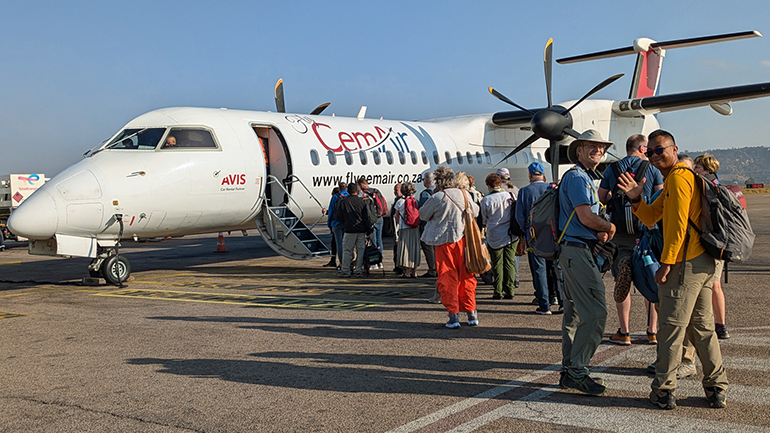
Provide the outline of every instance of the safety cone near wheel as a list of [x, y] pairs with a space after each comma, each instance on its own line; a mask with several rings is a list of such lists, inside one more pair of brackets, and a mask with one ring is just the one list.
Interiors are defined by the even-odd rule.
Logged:
[[228, 252], [225, 245], [224, 241], [224, 237], [222, 232], [219, 232], [218, 237], [216, 249], [215, 253], [216, 252]]

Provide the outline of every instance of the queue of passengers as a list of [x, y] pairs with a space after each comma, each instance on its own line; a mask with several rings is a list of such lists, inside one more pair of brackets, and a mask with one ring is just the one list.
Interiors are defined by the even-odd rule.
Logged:
[[[619, 251], [611, 269], [615, 278], [614, 297], [621, 327], [608, 340], [614, 344], [631, 345], [630, 324], [631, 253], [639, 236], [632, 224], [662, 231], [663, 246], [658, 259], [661, 266], [655, 277], [661, 302], [651, 305], [648, 301], [647, 343], [657, 345], [657, 360], [647, 370], [655, 375], [649, 399], [662, 409], [675, 409], [677, 380], [695, 374], [694, 358], [697, 353], [703, 366], [704, 393], [711, 407], [723, 408], [726, 404], [727, 379], [717, 339], [730, 337], [725, 326], [724, 299], [720, 281], [722, 264], [704, 252], [697, 232], [686, 236], [688, 218], [700, 226], [701, 199], [694, 185], [696, 172], [717, 184], [718, 161], [708, 154], [699, 157], [688, 167], [686, 155], [678, 155], [674, 136], [660, 129], [647, 136], [633, 135], [626, 141], [626, 157], [608, 166], [602, 175], [596, 170], [612, 142], [603, 139], [597, 130], [587, 130], [569, 145], [568, 156], [575, 165], [562, 176], [558, 191], [560, 240], [559, 265], [527, 253], [535, 291], [536, 314], [562, 313], [562, 366], [558, 385], [594, 396], [607, 392], [604, 380], [589, 376], [589, 365], [604, 335], [607, 313], [604, 282], [595, 255], [597, 245], [614, 241]], [[418, 201], [414, 184], [407, 182], [395, 186], [396, 201], [391, 211], [396, 222], [395, 264], [405, 278], [415, 278], [422, 249], [430, 270], [423, 277], [437, 278], [436, 291], [429, 301], [443, 304], [450, 316], [446, 328], [460, 328], [460, 312], [466, 312], [469, 327], [480, 324], [476, 306], [476, 276], [466, 269], [463, 212], [471, 212], [486, 229], [486, 243], [492, 265], [493, 299], [512, 299], [519, 282], [517, 249], [529, 234], [528, 219], [532, 204], [554, 184], [546, 184], [543, 165], [536, 161], [528, 166], [530, 184], [520, 190], [511, 183], [508, 169], [502, 168], [484, 179], [489, 193], [485, 197], [473, 187], [473, 179], [462, 172], [455, 173], [443, 164], [427, 175]], [[353, 240], [348, 239], [347, 227], [356, 230], [362, 212], [357, 200], [345, 199], [352, 204], [330, 211], [330, 228], [334, 234], [342, 276], [349, 276]], [[621, 198], [629, 201], [634, 215], [605, 212], [605, 205], [612, 209]], [[511, 235], [509, 229], [513, 217], [526, 234], [522, 239]], [[340, 256], [340, 225], [345, 224], [344, 253]], [[348, 186], [348, 195], [357, 196], [359, 185]], [[339, 194], [333, 193], [330, 210], [342, 196], [342, 187]], [[419, 209], [420, 223], [414, 223], [414, 208]], [[355, 234], [359, 257], [363, 254]], [[356, 275], [361, 273], [357, 260]]]

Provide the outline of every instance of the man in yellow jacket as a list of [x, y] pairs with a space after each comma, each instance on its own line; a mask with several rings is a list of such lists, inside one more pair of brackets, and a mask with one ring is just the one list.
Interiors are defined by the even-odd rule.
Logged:
[[714, 271], [714, 259], [701, 247], [699, 234], [688, 226], [690, 220], [699, 228], [702, 208], [700, 187], [696, 183], [695, 175], [684, 164], [678, 162], [676, 141], [668, 131], [656, 130], [649, 135], [646, 155], [652, 164], [661, 171], [665, 178], [663, 192], [657, 200], [648, 206], [641, 200], [642, 184], [637, 184], [631, 176], [623, 174], [617, 183], [632, 201], [635, 215], [647, 226], [662, 220], [664, 245], [660, 259], [660, 268], [655, 278], [659, 286], [659, 307], [658, 358], [655, 377], [652, 383], [651, 401], [664, 409], [676, 408], [675, 390], [677, 386], [676, 370], [681, 360], [683, 343], [686, 333], [694, 343], [703, 366], [704, 377], [702, 382], [710, 407], [725, 408], [725, 393], [728, 383], [715, 330], [712, 306], [712, 282]]

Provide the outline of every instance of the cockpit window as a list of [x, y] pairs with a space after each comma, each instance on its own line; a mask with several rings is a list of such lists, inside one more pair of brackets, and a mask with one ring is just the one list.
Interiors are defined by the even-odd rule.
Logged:
[[144, 150], [150, 150], [155, 149], [166, 130], [165, 128], [133, 128], [121, 131], [112, 142], [105, 147], [109, 149]]
[[204, 129], [194, 128], [171, 128], [161, 148], [162, 149], [173, 149], [182, 148], [186, 149], [197, 148], [218, 148], [210, 131]]

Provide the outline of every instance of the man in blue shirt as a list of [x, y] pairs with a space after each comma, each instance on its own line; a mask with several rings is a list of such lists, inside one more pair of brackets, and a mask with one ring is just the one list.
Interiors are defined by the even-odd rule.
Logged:
[[[617, 207], [609, 206], [607, 210], [618, 209], [610, 214], [611, 220], [619, 228], [613, 240], [618, 248], [618, 255], [613, 264], [612, 273], [615, 278], [614, 296], [618, 313], [620, 329], [608, 340], [614, 344], [625, 345], [631, 345], [630, 331], [629, 327], [631, 303], [630, 291], [632, 279], [631, 268], [631, 255], [641, 232], [634, 229], [633, 220], [639, 221], [631, 214], [629, 204], [629, 212], [623, 212]], [[643, 189], [643, 199], [647, 204], [654, 193], [663, 188], [663, 177], [660, 171], [649, 163], [643, 164], [646, 159], [644, 153], [647, 149], [647, 139], [644, 135], [636, 134], [628, 138], [626, 144], [626, 157], [612, 164], [605, 169], [598, 193], [598, 197], [603, 204], [608, 204], [614, 199], [622, 200], [620, 193], [615, 198], [617, 182], [616, 171], [620, 173], [629, 172], [639, 184], [646, 178]], [[657, 314], [647, 301], [648, 316], [647, 335], [649, 344], [657, 344]], [[630, 222], [634, 233], [629, 233], [627, 221]], [[643, 165], [648, 165], [642, 174]], [[623, 216], [613, 214], [623, 213]]]
[[[553, 261], [548, 261], [530, 252], [527, 256], [535, 290], [538, 306], [535, 313], [547, 315], [551, 314], [550, 305], [551, 298], [550, 293], [554, 293], [556, 300], [562, 305], [557, 287], [557, 279], [555, 278]], [[520, 189], [515, 211], [516, 220], [529, 241], [529, 215], [533, 204], [551, 185], [545, 181], [544, 168], [540, 162], [534, 161], [528, 167], [528, 173], [530, 184]], [[564, 308], [560, 308], [556, 313], [562, 313]]]
[[607, 390], [602, 381], [597, 381], [590, 377], [588, 366], [602, 338], [606, 322], [605, 287], [591, 248], [594, 244], [612, 239], [616, 230], [614, 225], [599, 215], [601, 206], [593, 182], [585, 171], [595, 169], [601, 161], [607, 148], [613, 143], [603, 139], [597, 130], [588, 130], [571, 143], [568, 150], [568, 157], [577, 165], [564, 174], [559, 189], [559, 227], [563, 234], [559, 260], [564, 276], [564, 312], [562, 328], [562, 379], [559, 384], [565, 388], [575, 389], [590, 395], [601, 395]]

